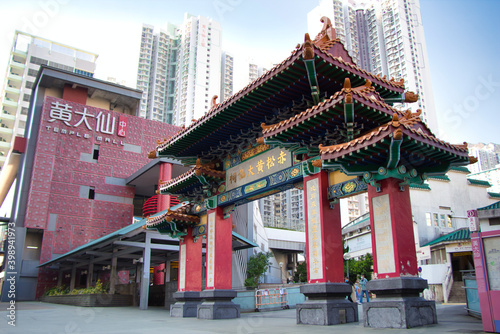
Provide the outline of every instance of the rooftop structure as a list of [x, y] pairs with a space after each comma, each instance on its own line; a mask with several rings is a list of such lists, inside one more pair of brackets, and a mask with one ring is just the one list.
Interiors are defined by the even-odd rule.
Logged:
[[34, 81], [41, 65], [47, 65], [86, 76], [92, 77], [95, 70], [95, 65], [98, 55], [87, 51], [19, 31], [15, 31], [7, 71], [0, 99], [1, 106], [0, 117], [0, 169], [3, 165], [15, 137], [24, 137]]

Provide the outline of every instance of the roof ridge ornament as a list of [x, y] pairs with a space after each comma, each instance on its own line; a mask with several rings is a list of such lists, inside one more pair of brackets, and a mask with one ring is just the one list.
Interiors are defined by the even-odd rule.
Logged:
[[332, 41], [337, 39], [336, 32], [335, 28], [333, 28], [331, 21], [327, 16], [323, 16], [320, 20], [323, 24], [323, 26], [321, 30], [313, 41], [315, 45], [321, 48], [322, 47], [320, 46], [329, 41]]
[[395, 127], [400, 127], [398, 126], [403, 125], [409, 128], [412, 128], [416, 123], [420, 123], [421, 121], [420, 116], [422, 112], [422, 110], [420, 109], [416, 109], [418, 110], [414, 113], [413, 113], [408, 109], [401, 118], [396, 114], [393, 114], [393, 118], [390, 124]]
[[211, 109], [217, 108], [216, 107], [220, 104], [216, 102], [218, 97], [218, 95], [214, 95], [211, 100], [210, 110]]
[[303, 46], [302, 57], [306, 60], [313, 59], [314, 57], [313, 43], [310, 38], [310, 34], [306, 33], [304, 38], [304, 42]]
[[412, 103], [417, 102], [419, 98], [419, 94], [413, 93], [415, 92], [408, 91], [404, 93], [404, 102], [408, 103]]

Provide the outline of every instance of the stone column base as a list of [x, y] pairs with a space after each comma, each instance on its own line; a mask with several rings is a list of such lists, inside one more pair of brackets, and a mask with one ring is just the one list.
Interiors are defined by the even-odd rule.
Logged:
[[197, 308], [201, 301], [200, 292], [196, 291], [188, 291], [178, 292], [180, 291], [173, 293], [173, 297], [178, 301], [172, 305], [171, 304], [170, 311], [170, 317], [197, 317]]
[[203, 290], [200, 295], [204, 302], [197, 306], [197, 319], [207, 319], [211, 320], [218, 319], [231, 319], [240, 317], [240, 305], [234, 304], [231, 300], [237, 296], [237, 292], [233, 290], [214, 290]]
[[376, 294], [376, 298], [367, 303], [363, 303], [364, 326], [375, 328], [409, 328], [418, 327], [426, 325], [437, 324], [437, 318], [435, 302], [426, 300], [418, 295], [428, 286], [426, 280], [415, 277], [402, 277], [398, 278], [377, 279], [367, 283], [367, 289]]
[[315, 283], [301, 286], [300, 290], [309, 300], [296, 306], [296, 314], [297, 324], [320, 325], [333, 325], [358, 321], [358, 310], [357, 303], [353, 303], [344, 298], [352, 293], [352, 288], [349, 284], [343, 283]]

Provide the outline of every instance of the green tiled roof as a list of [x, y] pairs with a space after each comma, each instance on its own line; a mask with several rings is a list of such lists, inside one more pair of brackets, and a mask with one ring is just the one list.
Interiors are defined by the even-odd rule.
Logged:
[[485, 210], [500, 209], [500, 201], [495, 203], [494, 203], [490, 205], [480, 208], [476, 209], [479, 211], [480, 210]]
[[433, 175], [428, 177], [428, 178], [431, 179], [439, 180], [444, 181], [450, 181], [450, 178], [446, 175]]
[[422, 246], [421, 247], [433, 245], [444, 242], [454, 242], [470, 240], [470, 230], [467, 228], [462, 228], [445, 235], [441, 236], [434, 240]]
[[500, 198], [500, 193], [490, 192], [488, 192], [488, 195], [493, 198]]
[[368, 212], [352, 220], [341, 229], [343, 229], [357, 225], [362, 223], [365, 222], [370, 219], [370, 215], [369, 212]]
[[61, 259], [70, 255], [75, 254], [83, 250], [91, 248], [91, 247], [104, 242], [112, 239], [117, 238], [130, 232], [138, 228], [142, 228], [146, 224], [147, 220], [144, 218], [137, 222], [126, 226], [109, 234], [97, 239], [93, 240], [74, 249], [66, 253], [48, 261], [38, 266], [38, 267], [42, 267], [52, 263], [54, 263]]
[[412, 183], [414, 184], [410, 184], [410, 188], [416, 189], [427, 190], [431, 190], [430, 185], [426, 183], [420, 184]]
[[490, 187], [492, 186], [488, 181], [480, 180], [470, 178], [466, 179], [470, 182], [470, 184], [474, 185]]
[[461, 172], [464, 172], [468, 174], [470, 173], [470, 171], [467, 167], [463, 166], [454, 166], [449, 169], [451, 170], [457, 171]]

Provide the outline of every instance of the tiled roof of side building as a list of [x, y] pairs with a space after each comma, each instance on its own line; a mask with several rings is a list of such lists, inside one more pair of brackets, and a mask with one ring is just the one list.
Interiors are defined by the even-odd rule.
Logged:
[[479, 211], [487, 210], [500, 209], [500, 201], [495, 203], [494, 203], [490, 205], [480, 208], [476, 209]]
[[432, 175], [428, 176], [429, 179], [433, 179], [443, 181], [450, 181], [450, 178], [446, 175]]
[[465, 166], [454, 166], [450, 168], [450, 170], [460, 172], [469, 174], [470, 172], [470, 170]]
[[445, 235], [441, 236], [426, 244], [420, 247], [435, 245], [436, 244], [442, 243], [446, 243], [462, 241], [466, 241], [470, 240], [470, 232], [469, 228], [462, 228]]
[[411, 185], [410, 183], [410, 188], [414, 189], [425, 190], [431, 190], [430, 185], [427, 183], [420, 184], [416, 183], [412, 183]]
[[468, 177], [468, 182], [472, 185], [482, 186], [486, 187], [490, 187], [492, 186], [489, 182], [484, 180], [480, 180], [469, 178]]

